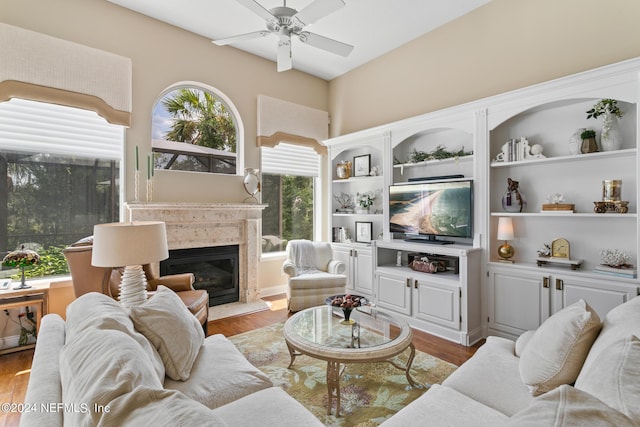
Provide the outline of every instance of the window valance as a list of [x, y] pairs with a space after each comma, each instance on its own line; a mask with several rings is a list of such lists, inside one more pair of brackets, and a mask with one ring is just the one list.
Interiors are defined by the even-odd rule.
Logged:
[[321, 155], [327, 154], [327, 147], [320, 142], [328, 138], [329, 117], [328, 112], [262, 95], [258, 95], [258, 129], [257, 146], [275, 147], [281, 142], [309, 147]]
[[130, 59], [104, 51], [6, 24], [0, 22], [0, 101], [6, 101], [12, 98], [18, 98], [64, 105], [96, 111], [101, 116], [111, 123], [130, 126], [132, 76]]

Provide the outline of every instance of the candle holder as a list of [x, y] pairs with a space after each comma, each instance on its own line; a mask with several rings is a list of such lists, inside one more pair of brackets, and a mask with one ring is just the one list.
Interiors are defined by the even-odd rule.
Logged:
[[147, 202], [151, 202], [153, 199], [153, 179], [147, 179], [146, 188], [146, 198]]
[[139, 187], [140, 173], [139, 169], [134, 172], [134, 200], [135, 202], [139, 202]]

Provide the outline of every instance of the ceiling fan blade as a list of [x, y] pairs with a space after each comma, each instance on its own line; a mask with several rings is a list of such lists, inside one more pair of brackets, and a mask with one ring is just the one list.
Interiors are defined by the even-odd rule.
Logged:
[[354, 46], [344, 43], [316, 34], [305, 31], [299, 34], [299, 37], [302, 42], [312, 46], [341, 56], [346, 57], [350, 54], [354, 47]]
[[266, 9], [261, 5], [254, 0], [237, 0], [237, 2], [244, 6], [268, 22], [272, 22], [277, 23], [278, 19]]
[[312, 3], [293, 16], [292, 18], [299, 26], [303, 27], [312, 23], [324, 17], [345, 6], [344, 0], [317, 0]]
[[290, 38], [281, 38], [278, 43], [277, 58], [277, 71], [280, 72], [289, 70], [292, 68], [291, 45]]
[[264, 30], [238, 35], [226, 38], [211, 41], [215, 44], [219, 46], [223, 46], [229, 44], [242, 41], [254, 39], [267, 36], [267, 35], [271, 34], [270, 31]]

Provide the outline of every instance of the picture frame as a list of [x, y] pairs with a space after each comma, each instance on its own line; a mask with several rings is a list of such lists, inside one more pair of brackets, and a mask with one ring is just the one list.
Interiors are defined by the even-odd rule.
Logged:
[[364, 176], [369, 176], [371, 168], [371, 154], [366, 154], [368, 155], [354, 156], [353, 167], [353, 177]]
[[372, 239], [372, 222], [367, 222], [355, 221], [355, 241], [359, 243], [371, 243]]

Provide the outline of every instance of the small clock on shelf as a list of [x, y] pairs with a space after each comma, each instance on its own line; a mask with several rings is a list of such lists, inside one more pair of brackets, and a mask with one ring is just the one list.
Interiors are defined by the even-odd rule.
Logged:
[[557, 238], [552, 241], [551, 246], [551, 257], [554, 258], [566, 259], [569, 260], [570, 258], [570, 245], [567, 239], [563, 238]]
[[565, 238], [555, 238], [550, 245], [545, 244], [545, 247], [549, 247], [549, 255], [541, 255], [537, 257], [537, 265], [540, 266], [550, 263], [555, 263], [569, 265], [572, 270], [578, 269], [583, 261], [580, 259], [574, 260], [570, 258], [570, 242]]

